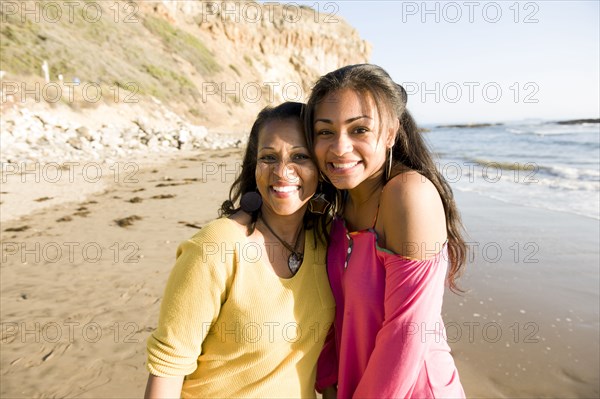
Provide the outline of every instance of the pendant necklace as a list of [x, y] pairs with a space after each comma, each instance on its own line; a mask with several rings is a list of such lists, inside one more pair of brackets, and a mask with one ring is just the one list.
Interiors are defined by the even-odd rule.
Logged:
[[278, 236], [274, 231], [266, 222], [262, 216], [259, 217], [263, 223], [267, 228], [287, 250], [291, 252], [287, 264], [290, 271], [294, 276], [303, 262], [303, 254], [295, 249], [298, 248], [300, 238], [302, 230], [302, 224], [298, 231], [295, 242], [294, 247], [293, 247]]

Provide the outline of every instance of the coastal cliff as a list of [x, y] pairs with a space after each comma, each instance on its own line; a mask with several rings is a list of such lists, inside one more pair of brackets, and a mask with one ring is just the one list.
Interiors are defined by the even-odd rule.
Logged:
[[[346, 64], [368, 62], [371, 47], [338, 15], [333, 2], [319, 10], [297, 5], [238, 1], [213, 2], [164, 0], [160, 1], [110, 2], [66, 2], [28, 1], [4, 3], [1, 10], [0, 51], [2, 122], [2, 157], [4, 161], [33, 160], [45, 155], [82, 158], [92, 149], [99, 158], [106, 156], [119, 157], [145, 151], [145, 147], [178, 149], [204, 146], [206, 141], [217, 140], [218, 133], [246, 133], [259, 110], [268, 104], [305, 100], [311, 87], [319, 76]], [[46, 142], [52, 142], [58, 150], [48, 151]]]

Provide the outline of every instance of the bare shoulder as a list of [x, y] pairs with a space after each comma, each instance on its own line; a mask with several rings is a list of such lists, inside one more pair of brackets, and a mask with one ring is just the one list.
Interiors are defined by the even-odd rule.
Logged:
[[438, 191], [432, 182], [424, 176], [414, 171], [409, 171], [400, 174], [388, 181], [382, 194], [381, 203], [384, 208], [392, 211], [392, 215], [397, 212], [414, 212], [424, 208], [430, 211], [436, 206], [443, 207]]
[[397, 175], [387, 182], [383, 191], [382, 201], [390, 202], [390, 205], [397, 204], [398, 201], [411, 201], [418, 199], [421, 201], [429, 199], [434, 200], [439, 199], [439, 193], [431, 181], [420, 173], [413, 171], [407, 171]]
[[443, 205], [440, 195], [434, 184], [424, 176], [414, 171], [407, 171], [396, 176], [387, 183], [382, 193], [380, 215], [383, 220], [383, 228], [386, 248], [400, 255], [418, 259], [423, 259], [427, 258], [426, 254], [436, 254], [435, 248], [441, 248], [441, 244], [446, 240], [446, 223]]

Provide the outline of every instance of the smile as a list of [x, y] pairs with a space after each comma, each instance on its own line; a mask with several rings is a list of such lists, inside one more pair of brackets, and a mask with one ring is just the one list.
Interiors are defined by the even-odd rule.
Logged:
[[272, 186], [272, 188], [275, 192], [282, 193], [288, 193], [296, 191], [297, 191], [301, 188], [298, 186]]
[[358, 164], [358, 162], [352, 162], [350, 163], [331, 163], [335, 169], [348, 169], [352, 168]]

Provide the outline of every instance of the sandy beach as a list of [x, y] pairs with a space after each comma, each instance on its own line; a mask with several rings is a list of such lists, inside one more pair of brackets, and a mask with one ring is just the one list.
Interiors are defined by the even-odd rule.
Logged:
[[471, 261], [460, 285], [468, 292], [459, 296], [447, 292], [444, 305], [447, 336], [469, 397], [546, 398], [591, 398], [599, 395], [599, 263], [599, 220], [571, 214], [515, 205], [493, 200], [473, 193], [455, 192], [468, 234]]
[[[205, 223], [215, 217], [217, 209], [235, 176], [236, 163], [242, 157], [239, 149], [213, 152], [167, 162], [152, 168], [140, 169], [130, 182], [111, 183], [85, 200], [57, 205], [10, 222], [2, 223], [1, 310], [2, 318], [1, 397], [122, 397], [141, 397], [148, 373], [145, 369], [145, 342], [148, 335], [156, 326], [162, 292], [174, 260], [177, 244], [192, 235]], [[20, 179], [3, 186], [3, 198], [19, 194]], [[76, 179], [70, 190], [77, 191], [81, 182]]]
[[281, 3], [242, 1], [155, 0], [75, 1], [0, 0], [0, 398], [140, 398], [146, 385], [146, 340], [157, 325], [162, 296], [179, 245], [216, 217], [237, 174], [250, 127], [263, 107], [289, 101], [307, 101], [318, 78], [343, 66], [373, 62], [381, 66], [405, 90], [407, 106], [436, 158], [436, 167], [453, 187], [468, 235], [469, 261], [459, 284], [465, 293], [445, 292], [443, 312], [446, 334], [468, 398], [600, 398], [600, 207], [599, 2], [454, 2], [362, 1]]
[[[2, 214], [1, 310], [0, 396], [8, 398], [55, 397], [110, 398], [141, 397], [146, 382], [145, 340], [156, 325], [162, 292], [173, 263], [178, 243], [194, 234], [203, 224], [216, 217], [220, 202], [225, 199], [242, 156], [241, 149], [196, 152], [167, 159], [160, 165], [140, 168], [130, 180], [112, 178], [99, 184], [86, 195], [79, 179], [61, 188], [61, 192], [84, 193], [69, 202], [59, 202], [15, 218]], [[599, 252], [599, 221], [569, 214], [512, 205], [468, 193], [457, 192], [457, 199], [469, 236], [472, 260], [460, 285], [467, 291], [460, 296], [447, 292], [444, 305], [444, 317], [449, 341], [468, 397], [559, 397], [586, 398], [599, 396]], [[2, 186], [2, 201], [17, 201], [27, 208], [43, 202], [35, 199], [54, 196], [39, 187], [25, 196], [24, 183], [14, 177]]]

